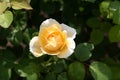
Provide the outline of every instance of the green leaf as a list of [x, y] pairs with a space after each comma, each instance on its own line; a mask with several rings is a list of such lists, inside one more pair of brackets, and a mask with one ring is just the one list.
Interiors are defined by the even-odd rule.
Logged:
[[3, 80], [10, 80], [11, 74], [11, 69], [7, 68], [5, 68], [5, 67], [0, 65], [0, 79]]
[[5, 11], [5, 13], [1, 14], [0, 17], [0, 26], [4, 28], [8, 28], [12, 22], [13, 20], [13, 15], [11, 11]]
[[119, 25], [115, 25], [117, 26], [112, 27], [109, 32], [109, 34], [108, 37], [109, 35], [109, 40], [112, 42], [120, 42], [120, 26]]
[[120, 1], [112, 1], [109, 6], [109, 10], [113, 12], [114, 12], [118, 9], [120, 8]]
[[17, 33], [16, 31], [15, 38], [16, 43], [20, 44], [22, 42], [23, 38], [23, 36], [22, 31], [18, 31]]
[[105, 64], [104, 63], [95, 61], [96, 62], [92, 62], [89, 69], [92, 75], [95, 80], [111, 80], [111, 75], [112, 77], [111, 73], [112, 75], [110, 68]]
[[[18, 74], [22, 77], [28, 77], [28, 76], [34, 77], [35, 75], [35, 73], [37, 73], [39, 69], [38, 68], [36, 64], [32, 62], [27, 63], [29, 64], [20, 64], [16, 65], [16, 70]], [[32, 75], [33, 75], [34, 76], [32, 76]]]
[[1, 1], [3, 2], [0, 2], [0, 14], [2, 14], [7, 8], [7, 4], [5, 0]]
[[87, 47], [90, 51], [94, 49], [94, 45], [90, 43], [83, 43], [83, 45]]
[[110, 1], [103, 1], [102, 3], [101, 1], [100, 8], [100, 12], [104, 15], [106, 16], [108, 14], [109, 10], [108, 7], [109, 9]]
[[0, 53], [0, 65], [1, 65], [7, 68], [11, 68], [14, 67], [14, 61], [16, 60], [15, 56], [11, 51], [7, 50], [1, 50]]
[[30, 1], [32, 0], [27, 0], [28, 3], [32, 2]]
[[[113, 18], [114, 16], [114, 19], [117, 13], [115, 13], [119, 11], [116, 11], [120, 8], [119, 4], [120, 6], [120, 1], [112, 1], [109, 6], [109, 11], [107, 17], [108, 18]], [[119, 13], [118, 12], [118, 14], [119, 14]], [[117, 20], [118, 20], [118, 19], [117, 18]], [[116, 23], [116, 22], [115, 21], [115, 23]]]
[[113, 75], [113, 79], [116, 80], [120, 80], [120, 65], [112, 65], [111, 68], [111, 70], [113, 74], [111, 75]]
[[113, 19], [113, 23], [118, 24], [120, 24], [120, 7], [114, 12]]
[[27, 75], [27, 80], [38, 80], [38, 75], [35, 73], [34, 73], [30, 75]]
[[15, 12], [14, 10], [14, 17], [15, 15], [13, 22], [14, 23], [13, 26], [15, 26], [16, 30], [22, 30], [26, 28], [28, 19], [27, 16], [27, 12], [25, 11], [20, 10], [16, 10]]
[[105, 58], [104, 62], [109, 66], [112, 72], [112, 80], [120, 80], [120, 75], [119, 77], [120, 73], [120, 64], [113, 59], [109, 57], [107, 58]]
[[75, 54], [74, 54], [77, 59], [81, 61], [85, 61], [89, 59], [92, 55], [92, 53], [90, 51], [94, 49], [94, 45], [92, 44], [86, 43], [82, 43], [78, 45], [77, 46], [75, 50]]
[[12, 1], [11, 2], [12, 8], [16, 10], [22, 9], [31, 10], [32, 8], [28, 2], [27, 0], [14, 0]]
[[71, 80], [84, 80], [85, 74], [85, 68], [83, 64], [78, 62], [74, 62], [70, 64], [69, 67], [68, 72], [68, 76], [70, 79]]
[[66, 67], [66, 64], [64, 60], [61, 60], [57, 61], [54, 65], [53, 63], [52, 69], [54, 72], [55, 73], [59, 73], [64, 71]]
[[31, 38], [30, 34], [30, 30], [28, 29], [26, 29], [23, 34], [24, 38], [23, 38], [26, 43], [29, 44]]
[[52, 73], [48, 73], [46, 77], [45, 76], [45, 80], [56, 80], [56, 75]]
[[90, 40], [91, 38], [92, 43], [96, 45], [101, 43], [103, 41], [104, 37], [103, 31], [102, 33], [100, 30], [93, 30], [90, 35]]
[[59, 76], [58, 74], [57, 80], [69, 80], [67, 78], [67, 74], [68, 73], [65, 72], [61, 73]]
[[101, 23], [98, 18], [93, 18], [95, 17], [91, 18], [87, 20], [87, 24], [90, 28], [97, 29], [100, 27], [100, 23]]
[[100, 27], [100, 31], [107, 33], [108, 33], [109, 29], [110, 31], [111, 26], [112, 26], [110, 22], [102, 22]]

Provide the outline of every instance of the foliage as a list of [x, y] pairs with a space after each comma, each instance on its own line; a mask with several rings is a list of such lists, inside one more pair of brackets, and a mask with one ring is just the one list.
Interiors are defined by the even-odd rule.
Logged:
[[[120, 80], [120, 25], [120, 1], [118, 0], [63, 0], [0, 0], [0, 80]], [[29, 50], [29, 44], [30, 40], [32, 37], [37, 35], [39, 30], [39, 26], [41, 22], [48, 18], [53, 18], [60, 22], [60, 23], [64, 23], [76, 29], [77, 31], [77, 35], [75, 39], [76, 45], [76, 47], [74, 53], [70, 57], [66, 59], [62, 59], [58, 58], [55, 56], [44, 55], [40, 57], [37, 58], [32, 55]]]

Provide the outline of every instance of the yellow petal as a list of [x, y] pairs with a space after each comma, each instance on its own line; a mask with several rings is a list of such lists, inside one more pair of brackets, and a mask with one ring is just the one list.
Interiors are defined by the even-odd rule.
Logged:
[[[63, 47], [67, 38], [66, 39], [66, 34], [67, 33], [63, 32], [62, 31], [59, 24], [53, 20], [52, 19], [48, 19], [48, 20], [43, 22], [42, 25], [42, 26], [39, 33], [39, 41], [41, 46], [44, 51], [46, 51], [47, 54], [52, 55], [57, 55], [59, 52], [61, 48], [62, 47]], [[44, 22], [44, 27], [43, 25]], [[48, 25], [49, 23], [49, 27]]]
[[37, 35], [36, 37], [33, 37], [30, 42], [29, 47], [30, 45], [30, 52], [36, 57], [42, 56], [43, 54], [41, 50], [40, 44], [39, 43]]

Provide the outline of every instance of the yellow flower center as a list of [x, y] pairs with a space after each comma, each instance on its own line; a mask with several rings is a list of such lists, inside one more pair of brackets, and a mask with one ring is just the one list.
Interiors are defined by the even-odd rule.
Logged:
[[64, 32], [62, 32], [61, 27], [60, 29], [59, 25], [54, 24], [48, 27], [41, 28], [39, 35], [40, 46], [47, 52], [53, 54], [51, 53], [56, 53], [63, 49], [66, 43], [66, 33]]

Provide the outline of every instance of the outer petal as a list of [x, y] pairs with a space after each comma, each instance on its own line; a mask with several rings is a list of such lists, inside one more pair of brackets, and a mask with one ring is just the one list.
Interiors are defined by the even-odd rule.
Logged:
[[73, 49], [75, 49], [76, 43], [75, 45], [75, 41], [71, 38], [67, 38], [68, 44], [68, 48]]
[[68, 45], [66, 50], [61, 51], [61, 53], [57, 55], [59, 58], [66, 58], [70, 56], [70, 54], [71, 56], [74, 51], [75, 47], [75, 43], [73, 39], [72, 38], [68, 38], [67, 41], [68, 41]]
[[42, 22], [41, 26], [40, 27], [40, 28], [45, 27], [49, 27], [54, 24], [58, 26], [59, 28], [60, 26], [60, 25], [55, 19], [49, 18], [51, 19], [48, 19]]
[[36, 36], [37, 37], [33, 37], [30, 42], [29, 47], [30, 45], [30, 52], [36, 57], [42, 56], [43, 54], [40, 48], [39, 42], [38, 41], [38, 37]]
[[64, 51], [58, 55], [57, 56], [57, 57], [62, 58], [67, 58], [71, 55], [73, 55], [71, 54], [75, 51], [71, 49], [68, 49]]
[[76, 32], [77, 33], [75, 29], [68, 26], [62, 23], [61, 26], [63, 31], [66, 30], [67, 32], [67, 36], [73, 38], [73, 40], [76, 36]]
[[45, 54], [50, 55], [58, 55], [60, 52], [53, 53], [51, 54], [47, 52], [43, 49], [41, 47], [41, 51]]

